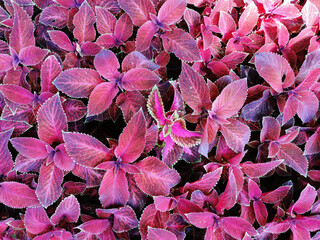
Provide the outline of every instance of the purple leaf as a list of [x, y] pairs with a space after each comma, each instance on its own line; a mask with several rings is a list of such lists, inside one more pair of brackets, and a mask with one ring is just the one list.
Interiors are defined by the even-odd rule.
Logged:
[[62, 184], [64, 175], [62, 170], [57, 167], [52, 163], [50, 165], [46, 166], [47, 165], [42, 165], [39, 176], [37, 189], [36, 190], [36, 194], [41, 204], [46, 208], [51, 205], [60, 197], [62, 190], [61, 184]]
[[0, 150], [1, 154], [0, 159], [0, 174], [4, 176], [13, 168], [13, 163], [11, 154], [8, 148], [8, 143], [11, 136], [13, 132], [13, 128], [12, 128], [8, 130], [0, 133]]
[[227, 210], [231, 208], [235, 205], [237, 198], [237, 188], [236, 179], [233, 173], [233, 171], [230, 171], [229, 174], [228, 182], [224, 192], [222, 193], [221, 193], [218, 205], [215, 207], [221, 211], [221, 213], [224, 209], [228, 209]]
[[161, 80], [155, 73], [147, 69], [143, 68], [134, 68], [136, 69], [132, 69], [125, 73], [125, 74], [122, 80], [122, 86], [125, 90], [129, 91], [138, 90], [146, 90], [151, 88]]
[[93, 89], [100, 83], [105, 82], [101, 78], [99, 73], [93, 69], [75, 68], [64, 71], [54, 80], [54, 84], [58, 89], [66, 94], [71, 97], [78, 98], [87, 98]]
[[109, 80], [113, 80], [118, 78], [119, 74], [120, 74], [117, 69], [120, 68], [120, 65], [117, 58], [113, 52], [109, 50], [105, 50], [106, 49], [103, 50], [97, 54], [94, 60], [94, 65], [98, 72], [105, 78]]
[[174, 28], [173, 30], [162, 35], [161, 37], [163, 40], [163, 44], [165, 51], [169, 53], [173, 53], [179, 58], [184, 61], [191, 62], [196, 62], [201, 60], [198, 49], [196, 41], [192, 38], [190, 34], [187, 33], [183, 30], [178, 28]]
[[62, 103], [66, 115], [67, 117], [67, 121], [70, 122], [74, 122], [79, 120], [85, 116], [87, 112], [87, 108], [85, 104], [82, 101], [74, 99], [67, 99]]
[[105, 174], [101, 183], [99, 190], [99, 197], [100, 201], [104, 208], [107, 208], [111, 206], [125, 205], [129, 198], [128, 183], [127, 179], [125, 175], [126, 174], [121, 168], [117, 170], [113, 169], [108, 170]]
[[24, 208], [34, 206], [39, 206], [39, 201], [36, 195], [34, 190], [30, 188], [25, 184], [20, 183], [16, 182], [4, 182], [0, 183], [0, 202], [12, 208]]
[[304, 155], [308, 155], [313, 154], [320, 152], [320, 129], [319, 129], [309, 138], [305, 146]]
[[78, 39], [79, 44], [89, 41], [93, 41], [95, 40], [96, 32], [94, 26], [93, 26], [95, 22], [95, 15], [92, 9], [89, 4], [85, 0], [81, 5], [79, 9], [79, 12], [74, 16], [73, 21], [75, 28], [73, 32], [75, 38]]
[[49, 25], [50, 26], [55, 27], [60, 29], [64, 28], [67, 24], [68, 18], [68, 9], [65, 8], [60, 6], [48, 6], [41, 13], [39, 21], [43, 24], [47, 26]]
[[52, 226], [52, 224], [49, 219], [45, 210], [41, 207], [37, 207], [35, 208], [27, 208], [24, 219], [25, 223], [25, 227], [27, 231], [33, 234], [41, 234], [46, 232], [50, 230]]
[[145, 140], [146, 130], [146, 121], [142, 110], [140, 110], [128, 123], [119, 137], [119, 142], [117, 147], [114, 152], [117, 158], [122, 160], [122, 162], [126, 163], [130, 163], [135, 161], [141, 154], [145, 146], [146, 138]]
[[2, 84], [4, 85], [0, 85], [0, 90], [3, 95], [9, 100], [15, 103], [20, 104], [31, 104], [34, 100], [35, 97], [34, 96], [31, 92], [24, 88], [20, 86], [11, 84]]
[[146, 50], [150, 47], [152, 39], [157, 31], [158, 29], [158, 27], [151, 21], [147, 21], [138, 29], [136, 41], [136, 50], [141, 52]]
[[33, 46], [29, 46], [22, 49], [21, 50], [19, 54], [19, 58], [21, 63], [26, 66], [32, 66], [37, 64], [41, 62], [47, 54], [50, 51]]
[[13, 60], [12, 56], [11, 56], [7, 54], [0, 54], [0, 72], [6, 72], [13, 68]]
[[160, 67], [148, 59], [142, 54], [139, 52], [135, 51], [130, 53], [123, 59], [122, 66], [122, 71], [125, 72], [135, 68], [143, 68], [148, 69], [151, 71], [157, 70]]
[[19, 5], [15, 3], [13, 3], [14, 13], [14, 17], [12, 30], [10, 36], [10, 47], [11, 47], [18, 53], [25, 47], [31, 46], [35, 46], [34, 28], [33, 24], [30, 18], [26, 12]]
[[38, 134], [40, 139], [49, 144], [56, 142], [62, 143], [63, 141], [62, 135], [62, 131], [67, 131], [68, 128], [67, 123], [67, 119], [65, 114], [61, 103], [59, 94], [57, 93], [43, 104], [38, 111], [37, 117], [38, 123]]
[[76, 162], [87, 167], [94, 167], [101, 162], [107, 159], [109, 151], [109, 149], [99, 141], [95, 138], [89, 135], [80, 133], [63, 132], [63, 137], [65, 144], [66, 149], [70, 157]]
[[35, 138], [24, 137], [20, 137], [18, 138], [14, 138], [10, 140], [15, 149], [24, 156], [29, 158], [36, 159], [43, 159], [47, 157], [48, 155], [47, 147], [48, 145], [44, 142], [40, 140]]
[[181, 91], [182, 96], [183, 98], [190, 107], [196, 112], [201, 112], [203, 108], [204, 109], [208, 109], [211, 105], [211, 101], [209, 95], [209, 89], [205, 81], [199, 74], [195, 72], [195, 70], [185, 63], [182, 63], [182, 70], [179, 79], [179, 83]]
[[177, 171], [169, 168], [162, 162], [158, 158], [152, 157], [148, 157], [136, 164], [140, 168], [141, 174], [135, 174], [135, 179], [137, 184], [143, 192], [149, 195], [153, 196], [157, 196], [161, 195], [166, 196], [169, 194], [171, 188], [180, 182], [180, 177]]
[[89, 96], [88, 109], [88, 115], [86, 116], [96, 115], [101, 113], [108, 109], [116, 95], [118, 94], [118, 87], [112, 82], [105, 82], [96, 86]]
[[68, 222], [77, 222], [78, 219], [80, 215], [80, 206], [78, 201], [77, 198], [72, 195], [62, 200], [55, 212], [51, 217], [50, 219], [52, 223], [56, 225], [57, 224], [62, 220], [66, 220]]
[[280, 134], [281, 127], [278, 121], [272, 117], [264, 117], [262, 122], [263, 126], [262, 130], [261, 128], [260, 138], [260, 142], [264, 142], [266, 139], [274, 141], [278, 139]]
[[45, 61], [43, 63], [41, 69], [41, 76], [40, 74], [41, 80], [41, 92], [50, 92], [55, 93], [57, 90], [55, 86], [52, 83], [57, 76], [61, 73], [61, 66], [57, 59], [54, 55], [50, 55], [52, 56], [47, 57]]

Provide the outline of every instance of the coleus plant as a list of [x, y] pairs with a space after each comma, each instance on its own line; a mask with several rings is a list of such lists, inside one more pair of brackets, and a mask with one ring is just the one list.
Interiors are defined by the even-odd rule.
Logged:
[[318, 35], [320, 6], [318, 1], [240, 0], [49, 0], [5, 0], [0, 3], [0, 157], [0, 238], [6, 240], [53, 239], [168, 239], [172, 240], [195, 239], [319, 239], [320, 200], [319, 141], [319, 109], [320, 41]]

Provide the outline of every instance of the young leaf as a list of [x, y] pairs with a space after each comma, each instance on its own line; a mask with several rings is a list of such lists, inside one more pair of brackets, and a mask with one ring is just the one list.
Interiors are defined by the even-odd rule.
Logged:
[[118, 78], [119, 73], [117, 69], [121, 66], [120, 65], [116, 56], [112, 51], [103, 49], [105, 50], [103, 50], [97, 54], [94, 60], [94, 65], [98, 72], [105, 78], [109, 80], [113, 80]]
[[77, 222], [78, 219], [80, 215], [80, 206], [78, 201], [76, 197], [72, 195], [70, 195], [70, 196], [64, 199], [61, 202], [57, 208], [54, 214], [52, 215], [50, 219], [52, 223], [56, 225], [57, 224], [62, 220], [66, 220], [68, 222]]

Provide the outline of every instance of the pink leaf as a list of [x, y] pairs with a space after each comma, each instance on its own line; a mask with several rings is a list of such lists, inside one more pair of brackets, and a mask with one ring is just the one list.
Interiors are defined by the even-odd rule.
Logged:
[[262, 130], [261, 128], [260, 138], [260, 142], [264, 142], [266, 139], [274, 141], [278, 139], [280, 134], [281, 127], [278, 121], [272, 117], [264, 117], [262, 122], [263, 126]]
[[265, 226], [265, 225], [267, 221], [268, 212], [266, 207], [263, 202], [260, 199], [253, 202], [253, 206], [255, 214], [257, 221], [261, 226]]
[[70, 157], [76, 162], [87, 167], [95, 167], [99, 163], [107, 159], [108, 153], [109, 153], [109, 149], [99, 141], [95, 138], [89, 135], [80, 133], [63, 132], [63, 137], [65, 144], [66, 149]]
[[241, 152], [244, 150], [244, 146], [249, 142], [251, 131], [250, 133], [250, 128], [246, 125], [237, 120], [231, 119], [227, 120], [231, 123], [222, 125], [220, 130], [224, 137], [228, 146], [234, 151], [237, 152]]
[[69, 156], [65, 148], [65, 144], [60, 144], [55, 148], [53, 160], [56, 166], [65, 171], [70, 171], [74, 168], [75, 164], [75, 163]]
[[70, 195], [70, 196], [64, 199], [61, 202], [57, 208], [54, 214], [52, 215], [50, 219], [52, 223], [56, 225], [57, 224], [62, 220], [66, 220], [68, 222], [77, 222], [78, 219], [80, 215], [80, 206], [78, 201], [77, 198], [72, 195]]
[[21, 63], [26, 66], [32, 66], [37, 64], [41, 62], [47, 54], [49, 51], [50, 50], [46, 50], [33, 46], [29, 46], [22, 49], [21, 50], [19, 54], [19, 58]]
[[213, 226], [215, 222], [215, 214], [214, 214], [210, 212], [196, 212], [194, 213], [190, 213], [186, 214], [186, 215], [190, 222], [192, 224], [199, 228], [207, 228]]
[[114, 15], [110, 13], [107, 9], [97, 6], [96, 5], [95, 11], [96, 9], [97, 23], [97, 29], [100, 34], [113, 34], [115, 26], [117, 20]]
[[71, 52], [73, 52], [75, 49], [74, 45], [71, 42], [69, 38], [64, 32], [56, 30], [52, 30], [48, 32], [50, 36], [50, 37], [54, 44], [56, 44], [56, 45], [64, 50]]
[[128, 200], [129, 196], [128, 187], [128, 183], [127, 179], [125, 175], [126, 174], [121, 168], [116, 171], [115, 169], [111, 169], [106, 172], [101, 183], [99, 190], [99, 197], [100, 201], [104, 208], [107, 208], [112, 206], [125, 205]]
[[215, 207], [221, 212], [223, 212], [224, 209], [228, 209], [227, 210], [231, 208], [235, 205], [237, 197], [237, 186], [235, 177], [232, 170], [229, 173], [229, 177], [227, 185], [224, 192], [222, 193], [221, 193], [218, 205]]
[[299, 93], [300, 97], [299, 99], [298, 97], [298, 106], [297, 113], [299, 117], [302, 121], [304, 123], [311, 121], [315, 115], [318, 109], [319, 105], [319, 101], [315, 94], [313, 92], [309, 91], [307, 91]]
[[45, 61], [43, 63], [41, 69], [41, 76], [40, 74], [41, 80], [41, 92], [50, 92], [55, 93], [57, 90], [53, 84], [52, 83], [57, 76], [61, 73], [61, 66], [58, 61], [56, 57], [54, 55], [50, 55], [52, 56], [47, 57]]
[[220, 12], [219, 23], [219, 28], [223, 36], [223, 38], [228, 39], [231, 37], [231, 33], [236, 31], [236, 25], [234, 20], [230, 14], [224, 11], [222, 11]]
[[252, 178], [258, 178], [262, 177], [275, 168], [283, 162], [278, 160], [277, 161], [273, 161], [265, 163], [256, 163], [246, 162], [243, 164], [241, 166], [242, 171], [248, 176]]
[[288, 185], [290, 186], [281, 186], [278, 188], [272, 191], [267, 193], [263, 193], [261, 200], [266, 203], [273, 204], [274, 204], [280, 201], [287, 195], [289, 191], [292, 186]]
[[179, 58], [184, 61], [191, 62], [196, 62], [201, 60], [196, 42], [191, 36], [191, 35], [187, 33], [183, 30], [178, 28], [174, 28], [173, 30], [162, 35], [161, 37], [163, 40], [163, 44], [165, 51], [169, 53], [173, 53]]
[[78, 39], [79, 43], [80, 44], [84, 42], [90, 41], [94, 41], [95, 39], [96, 34], [95, 29], [93, 25], [95, 22], [95, 15], [92, 9], [89, 4], [85, 0], [81, 5], [79, 9], [79, 12], [74, 16], [73, 21], [75, 28], [73, 32], [74, 36]]
[[118, 87], [112, 82], [104, 82], [95, 87], [93, 91], [91, 93], [89, 98], [88, 107], [88, 115], [86, 116], [96, 115], [101, 113], [108, 109], [116, 95], [118, 94]]
[[315, 83], [319, 78], [320, 72], [320, 68], [315, 68], [317, 69], [310, 70], [310, 71], [303, 81], [293, 90], [296, 92], [301, 92], [309, 90]]
[[34, 234], [41, 234], [46, 232], [50, 230], [52, 226], [52, 224], [49, 219], [45, 210], [41, 207], [37, 207], [35, 208], [27, 208], [24, 219], [25, 225], [26, 230], [31, 233]]
[[174, 198], [170, 197], [159, 196], [155, 196], [154, 198], [153, 196], [155, 206], [159, 211], [164, 212], [169, 211], [173, 209], [177, 206], [177, 202]]
[[9, 100], [15, 103], [20, 104], [31, 104], [34, 100], [34, 96], [31, 92], [24, 88], [20, 86], [11, 84], [2, 84], [4, 85], [0, 85], [0, 90], [3, 95]]
[[160, 81], [160, 78], [153, 72], [147, 69], [143, 68], [134, 68], [136, 69], [132, 69], [125, 73], [125, 74], [122, 80], [122, 86], [125, 90], [129, 91], [138, 90], [146, 90], [151, 88]]
[[169, 194], [171, 188], [180, 182], [180, 177], [177, 171], [169, 168], [157, 158], [153, 157], [148, 157], [143, 160], [137, 163], [137, 165], [142, 173], [135, 175], [135, 179], [137, 184], [143, 192], [152, 196], [157, 196], [161, 195], [166, 196]]
[[62, 190], [61, 183], [62, 185], [63, 179], [63, 171], [57, 167], [52, 163], [50, 165], [46, 166], [47, 165], [42, 165], [39, 176], [37, 189], [36, 190], [36, 194], [41, 204], [46, 208], [51, 205], [60, 197]]
[[235, 51], [223, 57], [220, 61], [220, 62], [224, 64], [227, 68], [232, 69], [237, 68], [235, 67], [244, 61], [244, 60], [248, 55], [247, 53], [238, 51]]
[[304, 155], [308, 155], [313, 154], [320, 152], [320, 130], [317, 130], [308, 140], [305, 146]]
[[146, 100], [145, 98], [140, 92], [136, 91], [127, 91], [129, 92], [124, 92], [119, 95], [116, 102], [118, 107], [122, 110], [125, 121], [127, 122], [132, 118], [135, 113], [139, 111], [139, 109], [145, 107], [146, 105]]
[[[131, 18], [126, 14], [123, 14], [118, 20], [115, 26], [114, 35], [114, 36], [118, 42], [119, 41], [125, 42], [132, 34], [133, 26]], [[118, 43], [117, 44], [118, 46]]]
[[201, 139], [200, 140], [201, 135], [199, 133], [190, 131], [186, 129], [186, 124], [184, 120], [183, 119], [179, 119], [178, 121], [177, 119], [171, 127], [171, 131], [170, 135], [173, 141], [177, 144], [182, 147], [189, 147], [189, 148], [199, 144]]
[[201, 112], [202, 108], [207, 109], [211, 106], [211, 102], [209, 96], [209, 89], [205, 81], [199, 74], [195, 72], [195, 70], [185, 63], [182, 63], [182, 68], [181, 73], [179, 79], [179, 83], [182, 95], [183, 98], [190, 107], [196, 112]]
[[20, 183], [16, 182], [3, 182], [1, 183], [0, 184], [0, 202], [12, 208], [24, 208], [33, 206], [37, 206], [39, 205], [39, 201], [36, 195], [34, 190], [30, 188], [25, 184]]
[[29, 158], [36, 159], [43, 159], [47, 157], [48, 156], [47, 145], [46, 143], [38, 139], [34, 138], [25, 137], [21, 137], [19, 138], [15, 138], [11, 139], [11, 142], [15, 149], [24, 156]]
[[262, 193], [261, 189], [259, 187], [256, 182], [252, 181], [254, 180], [249, 180], [248, 187], [248, 193], [251, 200], [259, 199], [261, 197]]
[[61, 104], [60, 97], [58, 93], [52, 97], [45, 102], [38, 111], [37, 119], [38, 121], [38, 134], [40, 139], [49, 144], [56, 142], [62, 143], [63, 141], [62, 135], [62, 131], [67, 131], [68, 126], [67, 123], [67, 119]]
[[114, 152], [118, 159], [121, 159], [125, 163], [130, 163], [136, 160], [141, 154], [145, 146], [146, 125], [146, 121], [142, 110], [140, 110], [128, 123], [119, 137], [119, 142], [117, 147]]
[[152, 21], [147, 21], [138, 29], [136, 41], [136, 50], [141, 52], [149, 48], [151, 44], [152, 39], [156, 32], [157, 32], [158, 28]]
[[201, 141], [198, 152], [207, 157], [208, 157], [208, 152], [211, 150], [210, 145], [216, 138], [217, 133], [219, 129], [219, 125], [210, 117], [208, 117], [207, 120], [204, 131], [201, 138]]
[[277, 155], [279, 159], [283, 159], [285, 164], [293, 169], [302, 175], [306, 177], [308, 169], [308, 161], [306, 157], [303, 154], [300, 148], [295, 145], [291, 143], [286, 143], [288, 144], [281, 144], [281, 147], [279, 152]]
[[67, 121], [70, 122], [74, 122], [79, 120], [85, 116], [87, 112], [87, 108], [85, 104], [82, 101], [74, 99], [69, 99], [69, 98], [61, 104], [63, 104], [63, 106], [64, 110], [67, 117]]
[[183, 188], [183, 192], [191, 191], [192, 192], [196, 190], [201, 190], [204, 194], [208, 194], [218, 182], [221, 176], [222, 170], [224, 168], [220, 167], [214, 171], [203, 175], [202, 178], [197, 181], [190, 183], [187, 182]]
[[173, 240], [177, 240], [176, 236], [171, 232], [164, 229], [160, 229], [149, 227], [148, 228], [148, 240], [156, 240], [160, 239]]
[[136, 0], [118, 0], [119, 4], [121, 8], [125, 10], [126, 13], [130, 16], [132, 20], [135, 25], [140, 27], [142, 25], [150, 19], [149, 15], [150, 13], [155, 15], [154, 5], [153, 5], [152, 1], [148, 0], [134, 1]]
[[0, 174], [4, 176], [13, 168], [13, 163], [11, 154], [8, 148], [8, 144], [10, 137], [11, 136], [13, 132], [13, 128], [3, 132], [0, 132], [0, 150], [1, 154], [0, 159]]
[[251, 2], [245, 9], [241, 15], [239, 21], [239, 26], [238, 33], [242, 35], [240, 36], [244, 36], [250, 33], [256, 25], [259, 18], [258, 10], [255, 4], [256, 3]]
[[[242, 79], [228, 85], [224, 88], [220, 94], [215, 100], [212, 105], [212, 112], [219, 117], [228, 118], [236, 114], [242, 106], [243, 105], [247, 95], [247, 83], [245, 79]], [[234, 96], [238, 96], [235, 99]]]
[[94, 234], [98, 234], [103, 233], [106, 229], [110, 227], [110, 223], [108, 219], [96, 219], [89, 221], [85, 222], [79, 226], [77, 228], [85, 232]]
[[[286, 59], [279, 55], [273, 53], [267, 52], [263, 52], [255, 54], [255, 64], [258, 72], [275, 91], [282, 94], [284, 88], [290, 87], [294, 81], [294, 73], [290, 66], [286, 60]], [[285, 76], [284, 82], [282, 82], [282, 78]]]
[[93, 69], [77, 68], [73, 68], [75, 69], [70, 69], [62, 72], [53, 82], [56, 87], [61, 91], [67, 94], [68, 96], [78, 98], [87, 98], [93, 89], [100, 83], [105, 82], [101, 78], [99, 73]]
[[51, 6], [46, 7], [42, 12], [39, 19], [40, 23], [41, 23], [47, 26], [49, 25], [60, 29], [64, 28], [67, 24], [68, 18], [68, 11], [70, 10], [60, 6], [51, 5]]
[[6, 72], [13, 68], [13, 60], [12, 56], [11, 56], [7, 54], [0, 54], [0, 72]]
[[148, 110], [151, 116], [157, 121], [157, 125], [162, 126], [164, 126], [165, 125], [167, 120], [166, 120], [163, 103], [161, 97], [159, 90], [155, 85], [149, 96], [147, 104]]
[[123, 59], [122, 66], [122, 71], [125, 72], [135, 68], [143, 68], [148, 69], [152, 71], [156, 70], [160, 67], [159, 66], [148, 59], [142, 54], [142, 53], [135, 51], [130, 53]]
[[113, 52], [109, 50], [102, 50], [101, 52], [97, 54], [94, 60], [94, 65], [98, 72], [105, 78], [109, 80], [117, 79], [119, 74], [118, 70], [117, 70], [120, 66], [120, 65], [117, 58]]
[[316, 199], [317, 193], [314, 187], [309, 184], [308, 184], [301, 193], [299, 198], [295, 203], [293, 206], [292, 210], [299, 214], [303, 214], [309, 211], [310, 211], [311, 207]]
[[[163, 140], [165, 143], [165, 145], [162, 151], [162, 160], [165, 164], [169, 166], [173, 166], [181, 157], [183, 153], [184, 148], [175, 143], [172, 139], [170, 135], [166, 136], [168, 137], [163, 138]], [[161, 135], [160, 134], [160, 139], [162, 139]]]
[[299, 101], [295, 95], [289, 95], [289, 96], [284, 106], [283, 112], [283, 116], [282, 123], [283, 124], [290, 120], [297, 112], [298, 107], [299, 105]]
[[225, 217], [221, 219], [220, 223], [220, 227], [226, 232], [233, 237], [237, 239], [241, 239], [244, 237], [245, 233], [247, 233], [251, 236], [255, 236], [257, 234], [256, 230], [252, 227], [250, 223], [244, 219], [243, 219], [239, 217]]
[[170, 25], [175, 23], [179, 21], [181, 18], [185, 10], [187, 5], [187, 1], [185, 0], [168, 0], [162, 5], [158, 13], [158, 18], [160, 23]]
[[197, 37], [197, 36], [200, 31], [200, 14], [196, 11], [192, 9], [188, 8], [186, 8], [184, 15], [184, 19], [188, 26], [189, 31], [192, 37]]
[[14, 17], [12, 30], [10, 36], [10, 47], [11, 47], [18, 53], [25, 47], [30, 46], [35, 46], [34, 28], [33, 24], [30, 18], [23, 8], [21, 8], [18, 4], [14, 3], [13, 2], [14, 13]]

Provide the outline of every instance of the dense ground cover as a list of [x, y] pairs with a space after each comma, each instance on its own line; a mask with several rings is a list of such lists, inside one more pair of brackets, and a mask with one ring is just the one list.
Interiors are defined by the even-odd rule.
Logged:
[[315, 0], [126, 0], [5, 0], [0, 2], [0, 152], [0, 239], [105, 239], [162, 239], [171, 240], [194, 239], [292, 239], [297, 240], [320, 239], [320, 155], [319, 107], [320, 91], [320, 39], [318, 35], [320, 20], [320, 2]]

